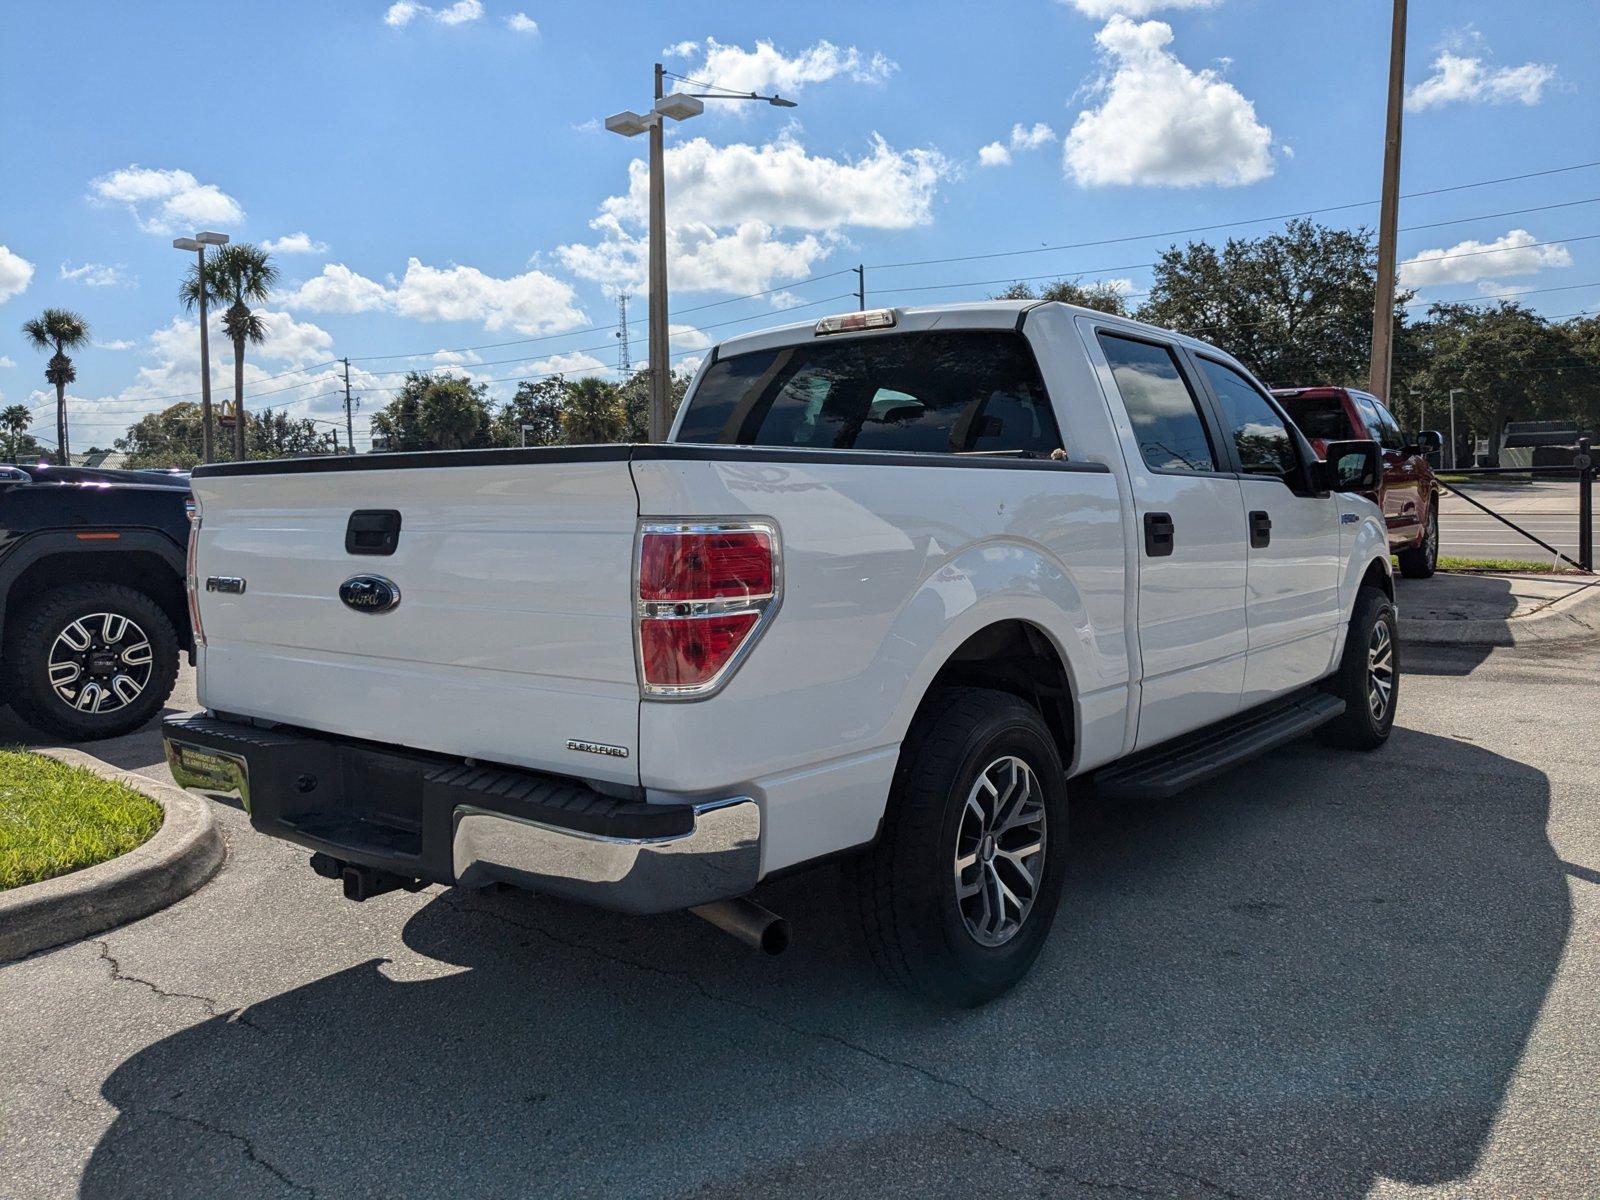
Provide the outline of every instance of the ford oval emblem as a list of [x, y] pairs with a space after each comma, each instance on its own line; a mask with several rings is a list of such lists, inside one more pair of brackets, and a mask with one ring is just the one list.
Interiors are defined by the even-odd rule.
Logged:
[[401, 600], [400, 590], [394, 582], [382, 576], [367, 574], [353, 577], [345, 581], [339, 588], [339, 598], [348, 607], [358, 612], [381, 613], [394, 609]]

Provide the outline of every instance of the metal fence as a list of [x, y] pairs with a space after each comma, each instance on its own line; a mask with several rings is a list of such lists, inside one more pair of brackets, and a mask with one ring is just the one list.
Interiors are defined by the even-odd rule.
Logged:
[[1562, 466], [1492, 467], [1457, 468], [1445, 473], [1453, 477], [1490, 478], [1507, 476], [1561, 479], [1576, 478], [1578, 483], [1577, 543], [1579, 556], [1574, 559], [1532, 532], [1463, 491], [1459, 486], [1440, 480], [1440, 486], [1548, 552], [1555, 558], [1583, 572], [1592, 574], [1594, 570], [1593, 539], [1593, 486], [1596, 473], [1590, 436], [1578, 438], [1578, 448], [1571, 464]]

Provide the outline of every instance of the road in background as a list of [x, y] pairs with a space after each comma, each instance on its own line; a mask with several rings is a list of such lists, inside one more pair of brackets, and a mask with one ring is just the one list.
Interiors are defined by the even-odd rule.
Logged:
[[[793, 921], [797, 942], [783, 958], [760, 958], [688, 915], [632, 919], [539, 899], [434, 888], [352, 904], [307, 868], [305, 851], [254, 834], [234, 802], [216, 801], [231, 857], [215, 880], [176, 906], [132, 925], [0, 969], [0, 1191], [10, 1200], [63, 1197], [931, 1196], [964, 1194], [1179, 1197], [1592, 1197], [1600, 1193], [1600, 804], [1593, 696], [1600, 651], [1586, 645], [1531, 651], [1405, 648], [1398, 725], [1390, 745], [1366, 756], [1298, 742], [1171, 802], [1078, 809], [1064, 905], [1034, 974], [1010, 996], [976, 1012], [941, 1012], [885, 988], [870, 968], [831, 866], [763, 889], [760, 898]], [[164, 778], [157, 737], [150, 730], [96, 747], [107, 760]]]
[[[1475, 499], [1575, 559], [1578, 555], [1578, 483], [1574, 480], [1543, 480], [1521, 485], [1481, 481], [1460, 484], [1461, 489]], [[1510, 558], [1544, 562], [1552, 559], [1550, 552], [1486, 515], [1456, 495], [1446, 492], [1440, 507], [1441, 555], [1477, 558]]]

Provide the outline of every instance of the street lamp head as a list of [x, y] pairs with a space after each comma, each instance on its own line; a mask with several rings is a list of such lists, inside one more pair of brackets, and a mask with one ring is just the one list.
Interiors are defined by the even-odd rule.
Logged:
[[182, 237], [174, 239], [172, 243], [173, 247], [182, 250], [192, 252], [202, 249], [202, 243], [194, 238]]
[[655, 118], [645, 117], [629, 109], [605, 118], [604, 125], [607, 130], [628, 137], [634, 137], [646, 132], [650, 129]]
[[229, 235], [221, 233], [208, 231], [198, 233], [195, 240], [206, 245], [222, 246], [228, 244], [230, 240]]
[[768, 98], [768, 103], [773, 106], [784, 108], [792, 108], [797, 107], [797, 102], [774, 95]]
[[699, 115], [704, 111], [703, 101], [687, 94], [673, 93], [657, 101], [654, 106], [654, 111], [665, 117], [680, 121]]

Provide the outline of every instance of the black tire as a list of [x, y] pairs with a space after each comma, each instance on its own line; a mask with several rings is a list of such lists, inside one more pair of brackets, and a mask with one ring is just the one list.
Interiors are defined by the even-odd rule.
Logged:
[[[1395, 607], [1382, 590], [1365, 586], [1358, 594], [1338, 672], [1329, 680], [1329, 690], [1346, 701], [1345, 713], [1325, 727], [1326, 739], [1347, 749], [1372, 750], [1384, 745], [1390, 735], [1400, 692], [1400, 664], [1398, 630]], [[1383, 690], [1374, 683], [1374, 655], [1381, 656], [1386, 647], [1389, 685], [1382, 713], [1375, 712], [1374, 690]]]
[[[974, 1007], [1001, 996], [1025, 976], [1039, 954], [1058, 907], [1066, 866], [1068, 808], [1064, 773], [1054, 737], [1034, 707], [1004, 692], [954, 687], [931, 696], [904, 743], [879, 843], [847, 866], [871, 955], [890, 982], [949, 1006]], [[1015, 803], [1015, 827], [970, 841], [976, 827], [1001, 828], [1002, 797], [994, 796], [992, 827], [968, 809], [968, 798], [988, 768], [1028, 786], [1027, 774], [1008, 775], [1012, 759], [1023, 764], [1037, 787], [1038, 802]], [[1028, 862], [1042, 856], [1030, 907], [1017, 909], [1016, 927], [998, 944], [984, 944], [968, 922], [974, 912], [994, 917], [985, 881], [997, 879], [1023, 892], [1029, 875], [1005, 850]], [[1013, 905], [1002, 898], [992, 936], [1002, 935]], [[1037, 855], [1020, 840], [1033, 837], [1032, 809], [1039, 810]], [[972, 847], [966, 872], [957, 869], [958, 843]], [[967, 887], [979, 887], [964, 903], [957, 898], [958, 873]]]
[[1437, 500], [1436, 496], [1430, 505], [1430, 511], [1421, 542], [1417, 546], [1400, 552], [1398, 558], [1401, 571], [1406, 578], [1424, 579], [1432, 577], [1437, 569], [1439, 537], [1439, 525]]
[[[120, 736], [144, 724], [158, 713], [173, 690], [178, 664], [178, 639], [172, 624], [160, 606], [145, 593], [110, 582], [66, 585], [44, 595], [7, 621], [4, 654], [6, 693], [18, 716], [42, 733], [67, 741], [83, 741]], [[58, 640], [65, 636], [77, 641], [86, 635], [91, 641], [77, 679], [63, 684], [81, 700], [92, 684], [102, 690], [87, 701], [104, 711], [81, 711], [51, 684], [51, 655], [74, 655], [74, 647]], [[144, 657], [140, 645], [148, 643], [149, 666], [131, 659]], [[106, 615], [129, 623], [118, 632], [116, 621], [106, 622]], [[77, 631], [66, 633], [77, 622]]]

